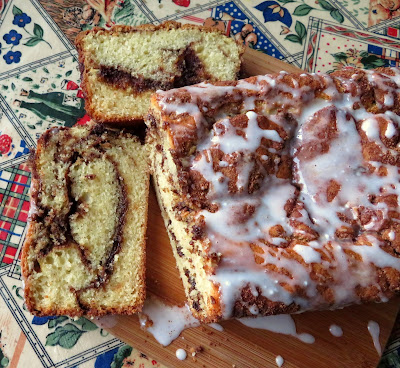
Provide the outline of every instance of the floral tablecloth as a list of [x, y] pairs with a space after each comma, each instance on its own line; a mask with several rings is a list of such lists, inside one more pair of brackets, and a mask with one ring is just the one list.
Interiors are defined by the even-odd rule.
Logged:
[[[0, 288], [0, 367], [80, 367], [111, 368], [130, 367], [162, 367], [159, 363], [120, 341], [89, 320], [83, 318], [72, 320], [66, 317], [34, 317], [27, 312], [23, 302], [20, 263], [21, 247], [25, 237], [29, 203], [30, 174], [26, 161], [40, 134], [52, 126], [70, 126], [87, 121], [82, 93], [79, 88], [80, 78], [76, 52], [73, 41], [78, 31], [96, 26], [108, 27], [114, 24], [138, 25], [145, 23], [157, 24], [166, 20], [177, 20], [184, 23], [203, 24], [218, 28], [251, 47], [310, 72], [328, 72], [350, 65], [369, 69], [380, 66], [400, 66], [400, 0], [232, 0], [149, 0], [145, 1], [133, 0], [0, 0]], [[400, 324], [396, 323], [379, 368], [400, 367]]]

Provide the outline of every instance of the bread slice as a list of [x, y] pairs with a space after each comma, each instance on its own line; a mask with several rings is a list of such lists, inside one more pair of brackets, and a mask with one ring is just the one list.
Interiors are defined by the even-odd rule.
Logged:
[[234, 82], [205, 83], [153, 94], [147, 121], [152, 171], [160, 204], [176, 261], [193, 314], [205, 323], [236, 317], [302, 312], [307, 310], [340, 308], [352, 303], [383, 302], [400, 293], [400, 172], [400, 69], [386, 67], [372, 72], [349, 68], [332, 74], [284, 73], [256, 77]]
[[29, 227], [22, 255], [22, 269], [25, 286], [25, 298], [28, 309], [36, 315], [98, 316], [111, 313], [131, 314], [141, 310], [145, 297], [145, 237], [147, 218], [149, 171], [146, 149], [137, 138], [126, 133], [105, 129], [102, 125], [91, 125], [69, 128], [52, 128], [45, 132], [39, 140], [32, 162], [31, 210]]
[[144, 25], [136, 27], [116, 26], [109, 30], [98, 28], [82, 32], [77, 36], [76, 41], [81, 69], [82, 88], [84, 92], [87, 113], [98, 122], [109, 123], [118, 123], [142, 121], [148, 109], [151, 94], [160, 89], [166, 90], [172, 88], [198, 83], [204, 80], [237, 80], [241, 65], [241, 58], [244, 48], [218, 30], [194, 25], [182, 25], [176, 22], [169, 21], [157, 26], [151, 25]]

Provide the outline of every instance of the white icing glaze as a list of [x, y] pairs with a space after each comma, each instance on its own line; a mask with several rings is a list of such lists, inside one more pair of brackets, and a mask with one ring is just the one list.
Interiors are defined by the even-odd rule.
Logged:
[[249, 305], [249, 310], [251, 314], [256, 315], [259, 313], [259, 308], [255, 305], [251, 305], [250, 307]]
[[341, 337], [343, 335], [343, 331], [340, 326], [333, 324], [329, 327], [329, 330], [332, 335], [336, 337]]
[[[248, 124], [247, 128], [243, 129], [244, 136], [240, 136], [236, 134], [236, 128], [232, 126], [229, 119], [227, 118], [221, 120], [216, 124], [211, 132], [210, 140], [213, 146], [216, 146], [226, 154], [231, 154], [235, 152], [244, 150], [255, 151], [260, 144], [261, 138], [266, 138], [274, 141], [281, 142], [282, 140], [278, 133], [274, 130], [265, 130], [260, 128], [257, 121], [257, 113], [250, 111], [246, 113], [248, 120]], [[204, 149], [202, 145], [198, 147], [199, 152]]]
[[[168, 100], [175, 92], [168, 91], [161, 94], [160, 105], [167, 113], [187, 113], [195, 117], [198, 137], [197, 153], [187, 164], [190, 170], [199, 172], [211, 185], [206, 197], [219, 209], [214, 212], [202, 209], [197, 216], [204, 218], [211, 252], [221, 255], [221, 263], [210, 279], [219, 285], [225, 318], [231, 317], [235, 300], [239, 299], [242, 288], [249, 286], [255, 297], [260, 293], [272, 301], [290, 305], [294, 303], [304, 310], [322, 306], [339, 307], [358, 300], [354, 292], [356, 286], [381, 288], [377, 281], [374, 266], [400, 269], [400, 259], [382, 248], [386, 243], [375, 235], [382, 227], [390, 209], [385, 201], [372, 202], [370, 198], [385, 195], [399, 196], [399, 170], [394, 166], [376, 161], [365, 162], [360, 139], [372, 141], [382, 154], [397, 158], [397, 152], [385, 145], [385, 138], [390, 139], [397, 134], [400, 124], [400, 117], [387, 109], [394, 105], [394, 96], [400, 93], [400, 74], [396, 69], [393, 77], [381, 76], [371, 71], [366, 72], [367, 80], [382, 91], [376, 105], [384, 111], [376, 115], [364, 109], [360, 96], [363, 91], [355, 82], [357, 75], [350, 79], [337, 78], [350, 93], [339, 93], [331, 76], [310, 74], [326, 83], [324, 94], [329, 99], [317, 98], [307, 84], [300, 88], [298, 81], [292, 80], [293, 87], [280, 81], [288, 75], [284, 72], [274, 77], [269, 75], [256, 77], [254, 83], [239, 81], [236, 86], [218, 87], [207, 83], [184, 88], [190, 95], [191, 100], [183, 104]], [[257, 159], [261, 162], [270, 160], [269, 154], [275, 155], [272, 163], [277, 168], [283, 156], [290, 154], [293, 158], [294, 180], [280, 178], [261, 170], [264, 177], [255, 195], [248, 194], [249, 179]], [[247, 122], [246, 127], [238, 129], [224, 111], [217, 111], [212, 129], [204, 133], [204, 102], [211, 108], [217, 108], [217, 99], [228, 97], [241, 102], [242, 116]], [[315, 262], [336, 282], [328, 284], [335, 298], [334, 305], [327, 302], [318, 290], [319, 283], [309, 277]], [[230, 182], [222, 170], [233, 165], [236, 172], [236, 192], [229, 192]], [[261, 114], [277, 125], [277, 129], [264, 128], [258, 123]], [[297, 200], [296, 216], [289, 216], [285, 207], [289, 200]], [[313, 241], [289, 243], [293, 236], [310, 236]], [[355, 231], [347, 240], [339, 239], [337, 231]], [[353, 268], [350, 253], [361, 256], [363, 261]], [[215, 166], [212, 153], [217, 150], [224, 155]], [[258, 313], [257, 305], [246, 305], [250, 314]], [[328, 199], [328, 187], [336, 185], [336, 193]], [[395, 232], [390, 228], [387, 234], [389, 240], [395, 240]], [[265, 272], [267, 266], [288, 272]], [[181, 129], [184, 136], [185, 127], [175, 123], [171, 130]], [[263, 144], [268, 152], [257, 155], [257, 151]], [[262, 113], [256, 109], [259, 100], [263, 101]], [[382, 302], [388, 299], [381, 291], [379, 297]], [[290, 111], [291, 121], [281, 112]], [[381, 137], [381, 124], [386, 124], [384, 133]], [[281, 235], [274, 235], [279, 224]], [[321, 151], [313, 155], [310, 147]], [[309, 78], [309, 74], [302, 73], [301, 78]], [[302, 190], [297, 198], [297, 186]], [[301, 287], [302, 293], [292, 292]], [[303, 227], [292, 225], [297, 221]], [[250, 215], [244, 210], [251, 208]], [[312, 230], [318, 235], [314, 239]]]
[[303, 259], [306, 263], [317, 263], [321, 262], [321, 254], [315, 250], [314, 250], [312, 246], [308, 245], [307, 246], [299, 244], [296, 244], [293, 248], [293, 250], [299, 254]]
[[187, 356], [187, 354], [185, 350], [180, 348], [176, 350], [176, 357], [180, 360], [185, 360]]
[[373, 321], [369, 321], [368, 324], [368, 330], [372, 338], [374, 346], [379, 356], [381, 356], [382, 352], [382, 351], [379, 339], [380, 329], [379, 325], [377, 322]]
[[[236, 242], [245, 242], [257, 241], [258, 238], [269, 237], [269, 229], [274, 225], [278, 223], [283, 224], [286, 217], [286, 213], [284, 209], [287, 199], [294, 195], [295, 188], [285, 180], [277, 179], [271, 181], [271, 187], [259, 198], [249, 198], [245, 201], [241, 201], [234, 197], [226, 197], [223, 201], [219, 202], [219, 209], [216, 213], [206, 212], [202, 214], [205, 218], [210, 230], [210, 236], [213, 237], [215, 233], [221, 235], [226, 238]], [[249, 221], [244, 224], [236, 224], [232, 223], [232, 217], [227, 215], [241, 212], [245, 204], [256, 206], [256, 211]], [[206, 169], [202, 169], [202, 174], [206, 177]], [[223, 244], [218, 243], [215, 250], [220, 251], [218, 246]], [[213, 189], [220, 186], [217, 183]], [[289, 231], [289, 226], [284, 227]]]
[[392, 122], [389, 122], [386, 129], [385, 134], [386, 137], [390, 139], [391, 138], [394, 136], [397, 131], [397, 130]]
[[278, 355], [275, 360], [278, 367], [282, 367], [284, 363], [284, 360], [282, 356]]
[[97, 326], [103, 328], [107, 329], [108, 328], [112, 328], [116, 326], [118, 322], [116, 316], [111, 315], [107, 315], [109, 316], [106, 316], [98, 318], [94, 318], [93, 321]]
[[277, 315], [263, 317], [259, 317], [253, 318], [249, 317], [237, 319], [238, 321], [247, 326], [253, 328], [261, 329], [292, 336], [297, 338], [303, 342], [310, 344], [314, 343], [315, 339], [311, 334], [305, 333], [298, 334], [296, 330], [296, 326], [292, 316], [283, 314]]
[[[166, 304], [159, 298], [151, 295], [147, 297], [143, 310], [139, 315], [139, 319], [141, 326], [153, 335], [159, 343], [166, 346], [176, 339], [184, 329], [199, 326], [200, 322], [193, 317], [188, 306], [180, 307]], [[301, 341], [310, 344], [314, 343], [315, 339], [313, 336], [307, 333], [297, 333], [295, 323], [292, 316], [283, 314], [273, 316], [250, 318], [241, 318], [237, 320], [248, 327], [267, 330], [273, 332], [292, 336], [297, 338]], [[95, 321], [99, 326], [105, 327], [99, 321], [107, 322], [107, 327], [114, 327], [111, 322], [116, 320], [114, 316], [96, 318]], [[182, 349], [178, 349], [176, 353], [177, 357], [183, 361], [186, 357], [186, 352]], [[219, 324], [210, 322], [209, 326], [221, 332], [225, 329]]]
[[166, 305], [162, 300], [153, 296], [147, 296], [142, 312], [139, 315], [140, 325], [153, 335], [158, 342], [164, 346], [168, 345], [179, 336], [182, 331], [187, 328], [200, 326], [200, 322], [194, 318], [187, 304], [183, 307], [173, 306]]
[[207, 325], [218, 331], [223, 332], [224, 330], [223, 326], [219, 325], [221, 324], [215, 323], [211, 323]]
[[394, 103], [393, 92], [393, 88], [386, 84], [392, 78], [384, 78], [378, 74], [371, 71], [367, 71], [367, 76], [368, 80], [372, 85], [377, 87], [384, 91], [384, 102], [383, 104], [377, 101], [378, 106], [381, 108], [384, 106], [392, 107]]

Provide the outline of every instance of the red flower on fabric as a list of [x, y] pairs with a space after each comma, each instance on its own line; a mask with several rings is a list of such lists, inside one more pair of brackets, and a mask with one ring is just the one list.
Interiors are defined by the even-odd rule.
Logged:
[[190, 4], [190, 0], [173, 0], [174, 3], [179, 6], [188, 7]]
[[5, 134], [1, 134], [3, 135], [0, 135], [0, 154], [2, 155], [7, 154], [10, 150], [12, 143], [12, 138], [9, 136]]
[[85, 114], [82, 118], [78, 119], [76, 125], [86, 125], [91, 119], [89, 115]]

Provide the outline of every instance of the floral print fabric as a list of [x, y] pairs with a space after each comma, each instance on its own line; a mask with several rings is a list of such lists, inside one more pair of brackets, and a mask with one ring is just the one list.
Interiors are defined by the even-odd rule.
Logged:
[[[89, 118], [85, 113], [83, 94], [80, 88], [80, 75], [71, 29], [90, 29], [96, 26], [109, 27], [115, 24], [138, 25], [173, 20], [216, 28], [247, 46], [310, 72], [329, 72], [351, 66], [369, 69], [381, 66], [399, 66], [400, 42], [400, 0], [248, 0], [244, 1], [172, 0], [143, 1], [135, 0], [70, 0], [56, 13], [51, 13], [58, 0], [0, 0], [0, 269], [0, 309], [0, 341], [0, 368], [13, 366], [28, 367], [77, 367], [81, 368], [162, 367], [159, 362], [118, 340], [92, 321], [82, 318], [75, 320], [65, 317], [34, 317], [24, 308], [20, 267], [20, 253], [25, 234], [29, 208], [30, 173], [26, 163], [38, 137], [49, 127], [85, 124]], [[399, 367], [400, 336], [398, 325], [380, 362], [380, 368]]]

